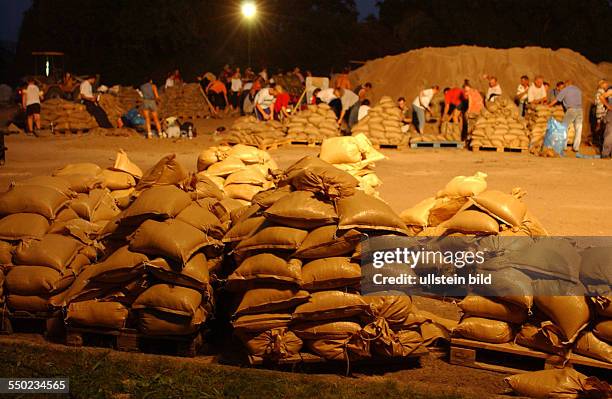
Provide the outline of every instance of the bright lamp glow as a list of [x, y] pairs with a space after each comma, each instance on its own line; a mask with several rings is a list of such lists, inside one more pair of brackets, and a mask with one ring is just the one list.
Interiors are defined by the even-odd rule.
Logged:
[[256, 7], [255, 3], [251, 2], [245, 2], [247, 3], [243, 3], [241, 7], [241, 11], [244, 17], [250, 19], [254, 17], [256, 13]]

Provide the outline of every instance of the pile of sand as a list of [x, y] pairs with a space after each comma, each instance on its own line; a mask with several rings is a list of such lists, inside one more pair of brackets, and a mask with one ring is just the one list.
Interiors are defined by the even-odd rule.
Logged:
[[571, 79], [584, 91], [585, 104], [590, 104], [597, 87], [598, 80], [605, 77], [611, 78], [612, 67], [610, 63], [594, 64], [578, 53], [567, 49], [554, 50], [537, 47], [502, 49], [485, 48], [473, 46], [455, 46], [443, 48], [425, 48], [369, 61], [362, 67], [351, 73], [351, 81], [361, 83], [369, 81], [373, 84], [372, 96], [375, 101], [385, 95], [395, 98], [403, 96], [411, 103], [420, 90], [435, 84], [445, 87], [460, 86], [467, 77], [478, 90], [485, 91], [488, 83], [481, 76], [486, 73], [497, 76], [504, 92], [509, 95], [514, 95], [520, 76], [526, 74], [532, 78], [537, 74], [542, 74], [552, 85], [559, 80]]

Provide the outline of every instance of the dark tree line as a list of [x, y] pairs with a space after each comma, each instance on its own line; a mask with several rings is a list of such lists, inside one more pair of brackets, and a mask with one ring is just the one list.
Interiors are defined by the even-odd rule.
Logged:
[[77, 73], [100, 73], [106, 83], [137, 83], [148, 76], [161, 80], [167, 71], [179, 67], [188, 80], [206, 70], [217, 71], [225, 63], [246, 66], [250, 31], [253, 67], [268, 65], [274, 73], [277, 68], [286, 69], [298, 65], [317, 73], [329, 73], [340, 69], [352, 60], [365, 60], [427, 46], [441, 46], [469, 44], [497, 47], [535, 45], [554, 48], [565, 47], [572, 48], [596, 62], [612, 58], [609, 23], [612, 19], [612, 9], [608, 0], [544, 0], [530, 1], [500, 0], [382, 0], [378, 2], [380, 18], [367, 18], [360, 22], [354, 0], [258, 0], [259, 12], [255, 20], [248, 22], [240, 16], [240, 2], [236, 0], [34, 0], [33, 6], [25, 14], [18, 44], [16, 61], [11, 70], [16, 77], [32, 72], [31, 50], [58, 50], [68, 54], [67, 66]]

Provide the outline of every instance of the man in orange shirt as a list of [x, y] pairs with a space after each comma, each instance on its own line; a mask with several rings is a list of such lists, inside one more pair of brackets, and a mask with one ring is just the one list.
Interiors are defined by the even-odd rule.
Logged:
[[464, 91], [464, 95], [468, 102], [467, 110], [466, 112], [471, 115], [479, 114], [482, 110], [484, 106], [484, 101], [482, 95], [475, 89], [466, 81], [463, 86]]
[[444, 100], [445, 104], [443, 114], [443, 120], [451, 119], [453, 123], [459, 123], [461, 118], [463, 109], [462, 107], [464, 100], [464, 93], [462, 89], [456, 87], [454, 88], [448, 88], [448, 87], [443, 90], [444, 96]]
[[218, 113], [220, 109], [225, 109], [228, 103], [227, 93], [227, 89], [225, 83], [218, 79], [215, 79], [210, 83], [206, 89], [206, 92], [209, 98], [215, 109], [215, 112]]

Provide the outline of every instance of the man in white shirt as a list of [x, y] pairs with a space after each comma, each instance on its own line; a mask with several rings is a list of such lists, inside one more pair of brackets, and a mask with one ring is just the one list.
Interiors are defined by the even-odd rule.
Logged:
[[89, 101], [94, 102], [96, 101], [93, 94], [93, 84], [95, 81], [95, 77], [91, 76], [90, 76], [82, 82], [80, 86], [80, 96], [81, 100]]
[[255, 106], [256, 115], [259, 120], [272, 120], [274, 116], [274, 111], [273, 113], [275, 98], [276, 100], [276, 91], [273, 87], [261, 89], [256, 95], [254, 100]]
[[359, 96], [352, 91], [347, 89], [341, 89], [340, 98], [342, 106], [342, 110], [340, 116], [338, 120], [338, 124], [341, 125], [343, 120], [346, 119], [349, 129], [355, 124], [357, 123], [358, 113], [359, 107], [360, 105]]
[[335, 89], [333, 88], [327, 88], [329, 89], [324, 89], [319, 91], [316, 95], [316, 97], [320, 99], [323, 103], [330, 104], [331, 101], [337, 98], [335, 94]]
[[534, 81], [529, 88], [527, 98], [528, 103], [533, 104], [542, 104], [547, 102], [547, 93], [542, 76], [537, 76]]
[[37, 130], [41, 130], [41, 123], [40, 118], [41, 106], [40, 102], [42, 97], [42, 93], [36, 84], [34, 79], [31, 76], [28, 80], [28, 84], [22, 96], [22, 105], [25, 110], [27, 118], [27, 125], [28, 133], [33, 133], [33, 125], [35, 125]]
[[489, 85], [486, 95], [485, 100], [488, 101], [494, 102], [496, 97], [497, 97], [502, 95], [502, 91], [501, 87], [498, 82], [497, 78], [494, 76], [484, 74], [486, 75], [482, 76], [487, 80], [488, 80], [488, 87]]
[[529, 80], [528, 76], [524, 75], [520, 77], [520, 82], [517, 88], [515, 97], [515, 101], [519, 107], [520, 115], [523, 116], [525, 115], [525, 107], [527, 102], [527, 98], [529, 86]]
[[434, 96], [439, 92], [439, 85], [435, 85], [428, 89], [422, 90], [419, 94], [414, 100], [412, 104], [413, 112], [416, 117], [412, 120], [416, 119], [415, 127], [417, 128], [418, 132], [422, 134], [425, 124], [425, 118], [426, 112], [432, 113], [430, 106], [431, 101]]
[[94, 76], [90, 76], [82, 82], [80, 86], [80, 95], [81, 101], [85, 106], [87, 111], [93, 116], [100, 127], [105, 128], [111, 128], [113, 127], [109, 120], [107, 115], [103, 108], [98, 105], [97, 100], [94, 96], [93, 91], [93, 84], [95, 83], [96, 77]]
[[359, 107], [357, 120], [360, 121], [367, 115], [371, 107], [370, 106], [370, 102], [368, 99], [364, 99]]

